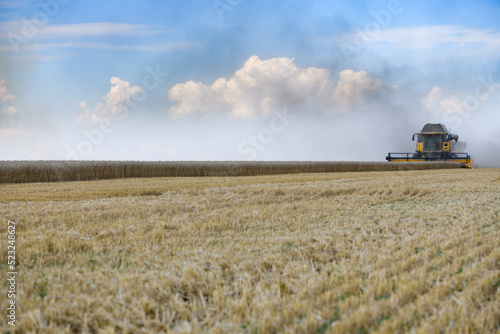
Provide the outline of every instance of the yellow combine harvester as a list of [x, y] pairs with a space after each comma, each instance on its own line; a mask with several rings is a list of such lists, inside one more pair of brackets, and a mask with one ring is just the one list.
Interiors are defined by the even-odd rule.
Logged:
[[417, 135], [416, 149], [415, 153], [389, 153], [385, 160], [392, 161], [452, 161], [461, 162], [463, 168], [472, 168], [473, 162], [471, 156], [467, 153], [456, 152], [466, 147], [464, 142], [458, 142], [458, 135], [454, 134], [447, 130], [446, 126], [440, 123], [435, 124], [431, 123], [427, 123], [420, 132], [413, 135], [412, 140], [415, 140], [415, 135]]

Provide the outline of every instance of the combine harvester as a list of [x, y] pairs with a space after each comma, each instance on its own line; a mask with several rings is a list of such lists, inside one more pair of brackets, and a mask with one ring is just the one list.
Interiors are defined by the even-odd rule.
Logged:
[[465, 142], [458, 142], [459, 136], [448, 131], [445, 125], [438, 123], [436, 124], [428, 123], [422, 128], [421, 132], [413, 134], [412, 140], [415, 141], [415, 135], [417, 135], [416, 149], [415, 153], [389, 153], [385, 160], [390, 161], [402, 162], [411, 161], [454, 161], [462, 163], [462, 168], [472, 168], [473, 162], [471, 156], [467, 153], [457, 152], [465, 148]]

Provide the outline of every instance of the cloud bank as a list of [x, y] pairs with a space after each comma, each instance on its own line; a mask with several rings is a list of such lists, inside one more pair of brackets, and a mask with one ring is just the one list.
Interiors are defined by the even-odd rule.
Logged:
[[289, 106], [306, 111], [318, 110], [324, 113], [333, 114], [346, 112], [351, 108], [361, 105], [369, 98], [375, 96], [382, 91], [382, 80], [370, 78], [365, 71], [344, 70], [340, 73], [338, 82], [334, 83], [330, 78], [330, 70], [312, 67], [306, 68], [299, 68], [294, 63], [294, 58], [275, 58], [262, 60], [257, 56], [252, 56], [245, 63], [243, 67], [234, 73], [230, 79], [220, 78], [216, 80], [210, 85], [192, 81], [176, 84], [167, 93], [168, 97], [174, 104], [170, 109], [170, 115], [174, 118], [179, 118], [190, 115], [209, 115], [220, 112], [225, 113], [228, 119], [252, 119], [272, 116], [275, 110], [280, 110], [285, 106]]
[[98, 102], [93, 110], [89, 109], [85, 101], [79, 103], [80, 112], [76, 119], [77, 122], [82, 122], [97, 123], [104, 120], [117, 120], [123, 118], [127, 113], [130, 107], [133, 97], [143, 92], [143, 90], [138, 86], [131, 86], [129, 82], [123, 80], [117, 77], [113, 77], [109, 80], [112, 85], [109, 91], [103, 99], [103, 102]]
[[496, 91], [500, 89], [500, 85], [485, 81], [476, 88], [474, 92], [466, 92], [462, 91], [450, 96], [446, 97], [443, 96], [443, 88], [437, 86], [432, 88], [427, 95], [421, 102], [425, 110], [451, 115], [452, 114], [461, 114], [465, 112], [471, 112], [477, 109], [493, 95]]

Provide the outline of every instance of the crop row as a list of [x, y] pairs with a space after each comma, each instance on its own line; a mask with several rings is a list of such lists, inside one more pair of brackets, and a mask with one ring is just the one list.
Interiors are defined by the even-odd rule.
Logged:
[[347, 162], [293, 161], [260, 161], [254, 162], [238, 161], [89, 161], [2, 161], [0, 165], [0, 183], [20, 183], [99, 180], [106, 179], [152, 177], [194, 177], [217, 176], [246, 176], [280, 174], [313, 173], [348, 172], [377, 171], [391, 171], [433, 169], [460, 168], [460, 164], [455, 162]]

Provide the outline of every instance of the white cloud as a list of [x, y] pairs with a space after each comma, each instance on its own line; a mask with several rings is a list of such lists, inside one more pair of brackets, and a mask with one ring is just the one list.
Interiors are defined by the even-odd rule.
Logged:
[[480, 86], [473, 92], [466, 92], [462, 91], [446, 97], [443, 96], [443, 89], [440, 87], [433, 87], [425, 98], [421, 100], [423, 108], [428, 111], [451, 115], [452, 114], [457, 114], [470, 111], [472, 109], [476, 109], [483, 103], [489, 99], [491, 95], [495, 93], [500, 87], [500, 85], [494, 84], [487, 86]]
[[348, 34], [334, 37], [329, 39], [330, 41], [360, 44], [367, 43], [389, 43], [398, 48], [417, 49], [424, 49], [437, 47], [446, 43], [453, 43], [462, 46], [470, 47], [470, 44], [475, 43], [496, 47], [500, 47], [500, 33], [492, 29], [476, 29], [457, 26], [422, 26], [418, 27], [412, 27], [388, 29], [384, 29], [371, 32]]
[[[97, 37], [124, 37], [145, 36], [162, 34], [169, 31], [155, 29], [148, 25], [138, 24], [112, 23], [103, 22], [99, 23], [64, 24], [58, 25], [41, 25], [28, 20], [12, 20], [10, 21], [0, 22], [0, 52], [19, 51], [23, 51], [27, 52], [51, 50], [56, 49], [94, 49], [128, 51], [158, 51], [181, 50], [199, 46], [198, 42], [182, 41], [165, 42], [153, 44], [130, 44], [96, 41], [88, 40]], [[46, 42], [40, 42], [44, 40], [51, 40]]]
[[0, 128], [5, 128], [12, 125], [13, 120], [14, 122], [14, 117], [18, 112], [17, 108], [12, 105], [12, 101], [16, 97], [7, 93], [8, 87], [6, 81], [0, 76]]
[[166, 31], [155, 30], [147, 25], [137, 24], [111, 23], [83, 23], [81, 24], [48, 25], [40, 30], [40, 35], [45, 36], [72, 37], [85, 36], [119, 35], [124, 36], [140, 36], [160, 34]]
[[88, 107], [85, 101], [79, 103], [80, 113], [77, 118], [77, 122], [85, 122], [96, 123], [106, 119], [113, 120], [118, 120], [126, 115], [130, 107], [133, 97], [144, 91], [138, 86], [131, 86], [129, 82], [122, 80], [117, 77], [113, 77], [109, 80], [112, 85], [109, 91], [103, 99], [103, 102], [98, 102], [92, 112]]
[[2, 111], [4, 115], [9, 116], [14, 116], [18, 111], [16, 107], [9, 105], [11, 106], [5, 106]]
[[442, 91], [443, 91], [441, 87], [433, 87], [428, 94], [422, 101], [423, 107], [428, 110], [431, 110], [436, 107], [439, 102], [442, 98]]
[[[198, 47], [201, 44], [194, 42], [182, 41], [180, 42], [168, 42], [149, 45], [138, 45], [118, 44], [99, 42], [72, 42], [50, 43], [44, 43], [22, 44], [16, 47], [18, 50], [25, 51], [44, 51], [54, 49], [97, 49], [106, 50], [129, 51], [158, 51], [181, 50]], [[0, 51], [15, 51], [15, 49], [10, 45], [0, 45]]]
[[[190, 48], [198, 47], [200, 43], [188, 41], [166, 42], [151, 44], [129, 44], [91, 41], [87, 41], [88, 38], [106, 36], [121, 36], [126, 37], [156, 35], [168, 32], [163, 30], [157, 30], [147, 25], [137, 24], [111, 23], [90, 23], [55, 25], [38, 26], [34, 22], [19, 20], [11, 20], [13, 21], [0, 22], [0, 52], [18, 51], [31, 52], [59, 49], [93, 49], [127, 51], [159, 51], [182, 50]], [[58, 42], [50, 42], [40, 43], [41, 40], [50, 40]], [[37, 43], [33, 43], [32, 39], [36, 39]], [[80, 41], [74, 40], [81, 37]]]
[[185, 83], [176, 84], [168, 92], [169, 99], [175, 103], [170, 109], [171, 117], [178, 118], [192, 114], [203, 114], [207, 115], [224, 111], [229, 119], [250, 119], [269, 116], [273, 115], [273, 111], [282, 109], [285, 105], [300, 109], [314, 109], [318, 106], [322, 111], [331, 113], [342, 112], [349, 108], [363, 103], [367, 97], [380, 91], [382, 84], [381, 79], [372, 79], [363, 71], [357, 72], [350, 70], [341, 71], [337, 86], [330, 79], [330, 73], [327, 69], [315, 68], [298, 68], [294, 63], [294, 58], [274, 58], [262, 61], [258, 56], [253, 56], [246, 61], [243, 67], [234, 73], [230, 79], [220, 78], [210, 85], [206, 85], [200, 82], [189, 81]]
[[0, 101], [7, 101], [15, 99], [15, 98], [13, 95], [7, 94], [7, 91], [8, 87], [6, 82], [1, 76], [0, 79]]
[[465, 110], [466, 104], [466, 99], [468, 95], [464, 92], [460, 92], [456, 94], [458, 95], [453, 95], [447, 98], [443, 99], [439, 101], [439, 108], [438, 110], [444, 111], [444, 112], [449, 114], [458, 113], [462, 110]]
[[382, 86], [382, 79], [373, 79], [369, 77], [365, 71], [356, 72], [352, 70], [345, 70], [340, 73], [340, 79], [334, 93], [334, 100], [341, 102], [346, 105], [350, 105], [353, 103], [363, 103], [368, 96], [381, 90]]
[[[28, 31], [36, 37], [51, 38], [74, 38], [88, 36], [144, 36], [165, 33], [166, 31], [160, 30], [156, 30], [147, 25], [139, 24], [111, 23], [106, 22], [94, 23], [64, 24], [40, 25], [35, 22], [19, 20], [0, 22], [0, 37], [7, 38], [9, 34], [15, 34], [20, 36], [24, 36], [23, 31]], [[31, 23], [32, 27], [27, 25]]]

